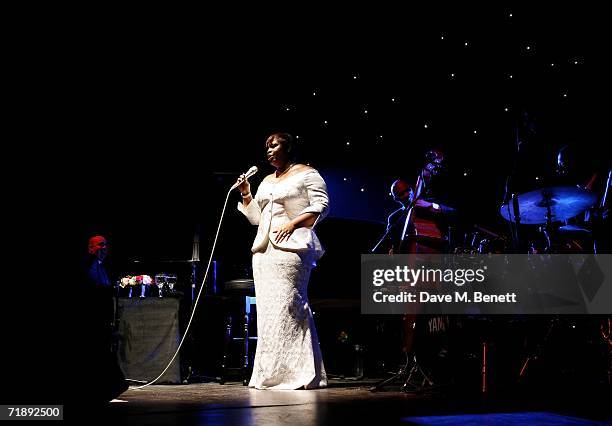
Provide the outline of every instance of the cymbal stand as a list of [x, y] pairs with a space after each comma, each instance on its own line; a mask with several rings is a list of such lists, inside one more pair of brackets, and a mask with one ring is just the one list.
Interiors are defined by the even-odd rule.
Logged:
[[515, 128], [515, 137], [516, 149], [514, 152], [513, 164], [510, 172], [506, 178], [503, 197], [501, 201], [500, 207], [506, 206], [509, 218], [514, 218], [514, 220], [509, 220], [508, 224], [512, 241], [513, 249], [518, 250], [520, 246], [519, 230], [520, 224], [520, 213], [519, 208], [518, 195], [510, 191], [514, 185], [514, 178], [518, 168], [520, 149], [522, 142], [519, 133], [518, 124]]
[[603, 194], [601, 198], [600, 203], [598, 207], [597, 221], [599, 226], [594, 227], [593, 230], [595, 231], [593, 241], [593, 253], [597, 254], [598, 250], [598, 246], [600, 230], [599, 229], [604, 218], [603, 217], [606, 206], [609, 189], [611, 185], [612, 181], [612, 169], [608, 170], [608, 174]]
[[406, 354], [406, 363], [401, 367], [399, 371], [392, 376], [376, 384], [368, 390], [372, 392], [376, 392], [385, 386], [398, 381], [403, 381], [401, 388], [401, 392], [423, 392], [426, 388], [434, 386], [434, 383], [424, 371], [417, 361], [416, 355]]
[[390, 377], [379, 382], [369, 389], [371, 392], [375, 392], [387, 385], [397, 381], [398, 379], [402, 379], [407, 380], [409, 373], [410, 362], [411, 362], [409, 354], [406, 354], [406, 363], [402, 366], [398, 372], [394, 374]]
[[550, 232], [552, 228], [552, 219], [551, 204], [552, 198], [551, 194], [547, 191], [541, 191], [546, 204], [546, 223], [544, 227], [540, 227], [540, 231], [544, 236], [546, 240], [546, 244], [545, 253], [552, 253], [552, 245], [550, 236]]
[[[417, 361], [416, 355], [413, 355], [413, 362], [412, 367], [409, 372], [407, 377], [401, 389], [402, 392], [408, 392], [413, 391], [419, 393], [428, 387], [434, 387], [434, 382], [427, 375], [420, 366]], [[420, 377], [420, 382], [414, 381]]]
[[540, 359], [542, 355], [544, 348], [548, 341], [552, 332], [559, 320], [557, 317], [552, 317], [549, 322], [547, 330], [540, 344], [536, 344], [534, 348], [531, 351], [526, 357], [523, 363], [519, 373], [519, 380], [524, 379], [530, 361], [534, 360], [535, 361]]

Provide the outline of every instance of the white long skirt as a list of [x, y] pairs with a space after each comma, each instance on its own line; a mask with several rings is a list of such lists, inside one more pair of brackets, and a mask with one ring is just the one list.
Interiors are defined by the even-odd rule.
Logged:
[[253, 273], [257, 303], [257, 329], [258, 337], [252, 377], [248, 386], [260, 389], [307, 389], [327, 387], [327, 379], [315, 326], [307, 295], [307, 287], [314, 259], [311, 253], [298, 253], [278, 250], [269, 242], [265, 253], [254, 253], [253, 258]]

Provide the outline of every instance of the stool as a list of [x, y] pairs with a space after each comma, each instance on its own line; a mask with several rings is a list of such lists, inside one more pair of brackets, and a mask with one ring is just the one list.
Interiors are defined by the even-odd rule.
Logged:
[[221, 371], [220, 384], [224, 384], [227, 374], [229, 353], [231, 343], [242, 341], [242, 360], [241, 374], [243, 381], [243, 385], [247, 387], [250, 375], [250, 368], [249, 343], [252, 341], [257, 342], [257, 336], [250, 336], [250, 329], [252, 306], [256, 304], [256, 297], [249, 295], [244, 295], [245, 292], [254, 292], [253, 280], [234, 280], [226, 283], [225, 288], [226, 292], [238, 293], [240, 299], [244, 302], [243, 309], [243, 332], [241, 337], [233, 337], [233, 333], [232, 314], [228, 315], [228, 319], [226, 325], [223, 359], [221, 367]]

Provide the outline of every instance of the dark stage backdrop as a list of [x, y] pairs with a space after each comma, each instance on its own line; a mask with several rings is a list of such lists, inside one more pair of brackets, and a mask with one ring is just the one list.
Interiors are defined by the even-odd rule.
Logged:
[[[512, 191], [524, 192], [545, 184], [555, 168], [555, 151], [568, 143], [581, 153], [575, 180], [579, 182], [608, 164], [598, 132], [603, 116], [594, 99], [599, 91], [597, 10], [579, 6], [501, 5], [460, 5], [444, 6], [354, 8], [340, 11], [311, 9], [295, 14], [282, 8], [271, 13], [265, 23], [222, 11], [206, 14], [207, 25], [170, 25], [163, 31], [143, 31], [139, 25], [124, 25], [108, 36], [64, 34], [63, 48], [45, 52], [49, 72], [34, 82], [43, 98], [38, 107], [49, 112], [47, 130], [57, 142], [44, 145], [31, 160], [53, 170], [53, 181], [60, 181], [38, 201], [53, 208], [42, 210], [35, 219], [44, 229], [50, 214], [60, 213], [79, 229], [78, 242], [94, 231], [110, 236], [114, 261], [125, 263], [139, 258], [190, 259], [192, 234], [198, 225], [202, 234], [202, 254], [207, 252], [226, 190], [238, 174], [257, 164], [261, 171], [253, 178], [255, 185], [271, 170], [264, 162], [264, 140], [272, 131], [285, 130], [299, 137], [303, 161], [319, 168], [329, 184], [334, 218], [382, 223], [395, 206], [387, 195], [391, 182], [400, 177], [414, 183], [427, 149], [440, 146], [446, 153], [456, 199], [471, 221], [506, 231], [498, 212], [507, 175], [515, 170]], [[222, 240], [238, 254], [247, 251], [250, 232], [235, 212], [236, 196], [232, 196]]]
[[[58, 336], [65, 335], [69, 344], [78, 333], [63, 334], [63, 325], [78, 326], [73, 307], [82, 302], [77, 271], [91, 233], [106, 234], [110, 244], [108, 271], [113, 275], [181, 271], [183, 284], [189, 275], [189, 265], [182, 261], [190, 259], [194, 231], [200, 228], [202, 260], [208, 256], [226, 189], [238, 174], [257, 164], [261, 171], [253, 180], [255, 186], [269, 170], [264, 162], [263, 140], [273, 131], [284, 130], [299, 136], [304, 160], [321, 170], [329, 185], [332, 205], [331, 217], [320, 225], [320, 237], [327, 250], [311, 283], [313, 295], [325, 290], [337, 295], [358, 291], [357, 281], [327, 274], [344, 270], [356, 275], [359, 255], [375, 243], [387, 214], [396, 207], [387, 196], [391, 182], [401, 176], [414, 183], [426, 150], [436, 145], [446, 151], [460, 206], [471, 220], [505, 233], [505, 227], [497, 212], [507, 174], [516, 169], [515, 192], [524, 192], [544, 183], [554, 168], [554, 152], [566, 143], [578, 148], [582, 156], [574, 183], [607, 165], [604, 78], [610, 77], [598, 59], [607, 57], [603, 6], [579, 4], [435, 4], [421, 5], [321, 7], [314, 5], [266, 10], [261, 6], [174, 12], [166, 9], [102, 10], [78, 15], [55, 4], [10, 17], [16, 24], [7, 42], [7, 85], [17, 95], [8, 100], [7, 121], [15, 127], [7, 136], [3, 165], [6, 214], [3, 230], [13, 235], [5, 272], [14, 272], [6, 297], [27, 295], [27, 309], [19, 305], [20, 320], [10, 317], [7, 324], [34, 322], [31, 333], [15, 328], [13, 341], [26, 345], [35, 340], [36, 350], [13, 352], [14, 361], [28, 365], [14, 374], [28, 396], [39, 371], [57, 371], [52, 353], [41, 360], [39, 348], [58, 347]], [[235, 210], [236, 194], [232, 195], [216, 256], [227, 278], [236, 278], [249, 263], [249, 249], [255, 231]], [[30, 371], [33, 381], [23, 380], [23, 371]], [[518, 131], [522, 155], [516, 157]], [[78, 375], [78, 369], [68, 367], [69, 377]]]

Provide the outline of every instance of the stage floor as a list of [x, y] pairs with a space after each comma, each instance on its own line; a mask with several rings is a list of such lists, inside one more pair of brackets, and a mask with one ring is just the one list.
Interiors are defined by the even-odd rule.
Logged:
[[[320, 390], [278, 391], [249, 389], [240, 383], [230, 383], [223, 385], [212, 383], [181, 385], [155, 385], [142, 389], [129, 389], [95, 416], [100, 420], [110, 421], [115, 425], [202, 425], [278, 425], [282, 424], [299, 425], [325, 424], [346, 425], [351, 423], [380, 425], [395, 424], [539, 424], [574, 424], [578, 425], [611, 424], [603, 419], [611, 419], [603, 401], [596, 409], [579, 404], [572, 407], [561, 401], [543, 403], [535, 398], [496, 398], [459, 394], [420, 394], [399, 392], [399, 387], [388, 387], [376, 393], [368, 390], [376, 381], [353, 382], [345, 380], [331, 380], [329, 388]], [[65, 418], [71, 417], [67, 411]]]

